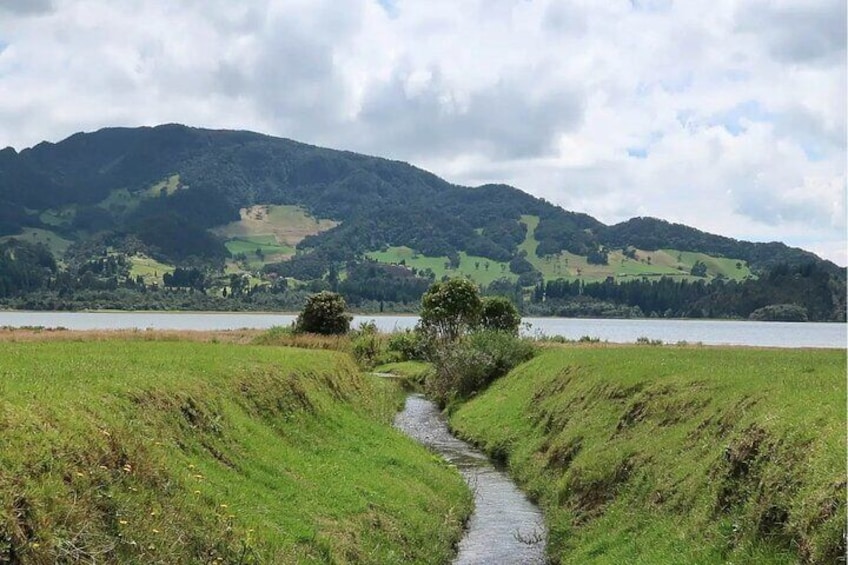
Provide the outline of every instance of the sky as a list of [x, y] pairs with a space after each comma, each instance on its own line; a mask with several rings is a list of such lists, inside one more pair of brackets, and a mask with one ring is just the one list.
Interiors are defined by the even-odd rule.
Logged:
[[179, 123], [199, 127], [251, 130], [323, 146], [407, 161], [458, 184], [507, 183], [572, 211], [587, 213], [610, 225], [637, 216], [650, 216], [749, 241], [784, 241], [846, 266], [846, 4], [844, 0], [258, 0], [0, 0], [0, 147], [22, 148], [105, 127]]

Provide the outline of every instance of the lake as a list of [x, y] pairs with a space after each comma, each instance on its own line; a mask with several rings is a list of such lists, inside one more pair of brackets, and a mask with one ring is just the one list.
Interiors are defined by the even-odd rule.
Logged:
[[[735, 345], [785, 347], [845, 348], [848, 337], [845, 324], [829, 323], [756, 322], [748, 321], [637, 319], [523, 318], [523, 335], [561, 336], [572, 341], [585, 336], [615, 343], [633, 343], [641, 337], [673, 344], [683, 341], [708, 345]], [[248, 328], [263, 329], [274, 326], [291, 324], [296, 316], [292, 314], [255, 313], [139, 312], [58, 312], [0, 311], [0, 327], [21, 327], [26, 326], [52, 328], [61, 327], [74, 330], [147, 329], [180, 330], [222, 330]], [[417, 316], [389, 315], [354, 315], [353, 327], [367, 321], [373, 321], [381, 331], [402, 330], [415, 327]]]

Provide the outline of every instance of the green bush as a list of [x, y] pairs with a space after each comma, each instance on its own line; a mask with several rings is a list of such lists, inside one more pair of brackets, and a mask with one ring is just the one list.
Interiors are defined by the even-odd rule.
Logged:
[[351, 350], [353, 355], [360, 367], [367, 369], [371, 369], [376, 365], [381, 363], [390, 362], [385, 357], [386, 349], [383, 338], [379, 333], [373, 321], [362, 323], [359, 328], [353, 332], [351, 346]]
[[511, 369], [533, 357], [536, 351], [535, 345], [529, 340], [522, 339], [504, 332], [488, 330], [482, 330], [468, 335], [454, 342], [441, 344], [433, 349], [430, 356], [434, 369], [425, 382], [426, 391], [443, 406], [454, 400], [464, 399], [483, 390], [494, 380], [507, 374]]
[[309, 297], [302, 311], [298, 316], [295, 325], [295, 331], [303, 333], [313, 333], [327, 335], [346, 334], [349, 330], [352, 317], [345, 313], [346, 304], [342, 296], [336, 293], [324, 291]]
[[402, 332], [398, 332], [394, 333], [389, 336], [387, 348], [389, 352], [396, 354], [398, 361], [405, 361], [424, 360], [426, 357], [426, 346], [422, 337], [418, 332], [408, 329]]
[[435, 282], [422, 297], [422, 305], [419, 326], [421, 330], [435, 340], [448, 342], [455, 341], [478, 325], [481, 312], [482, 304], [477, 287], [473, 282], [466, 279], [456, 278], [441, 282]]
[[516, 307], [508, 298], [501, 296], [491, 296], [482, 298], [480, 322], [482, 328], [486, 329], [507, 332], [517, 336], [521, 320], [520, 315]]
[[466, 398], [483, 389], [488, 377], [487, 370], [490, 359], [485, 353], [473, 349], [467, 340], [462, 340], [437, 348], [432, 355], [433, 371], [425, 376], [425, 391], [443, 407], [451, 401]]
[[783, 321], [804, 322], [808, 321], [808, 313], [807, 309], [796, 304], [774, 304], [765, 306], [754, 311], [750, 314], [749, 319], [757, 321]]
[[484, 330], [473, 333], [469, 337], [469, 341], [473, 349], [482, 353], [488, 357], [489, 361], [487, 368], [488, 378], [484, 384], [488, 385], [493, 380], [507, 374], [511, 369], [520, 364], [531, 359], [535, 355], [536, 347], [532, 341], [519, 338], [515, 336], [499, 331]]

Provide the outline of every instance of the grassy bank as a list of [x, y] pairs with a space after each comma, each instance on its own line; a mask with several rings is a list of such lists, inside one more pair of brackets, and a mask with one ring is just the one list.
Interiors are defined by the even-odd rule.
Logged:
[[0, 562], [47, 563], [80, 561], [134, 563], [260, 562], [273, 563], [430, 563], [447, 560], [471, 505], [461, 477], [420, 447], [386, 425], [399, 404], [399, 394], [392, 384], [362, 377], [347, 356], [340, 353], [218, 343], [108, 339], [97, 341], [0, 342]]
[[547, 350], [460, 408], [451, 421], [460, 434], [478, 443], [489, 452], [508, 461], [519, 482], [543, 505], [551, 528], [549, 548], [553, 560], [565, 563], [834, 563], [844, 556], [846, 517], [846, 356], [844, 351], [776, 350], [629, 346], [625, 347], [572, 347]]

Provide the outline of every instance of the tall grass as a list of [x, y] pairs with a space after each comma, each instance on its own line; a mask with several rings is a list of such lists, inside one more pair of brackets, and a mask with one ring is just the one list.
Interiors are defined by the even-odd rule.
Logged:
[[834, 563], [844, 558], [846, 519], [846, 353], [838, 350], [771, 350], [689, 347], [591, 347], [549, 348], [461, 407], [450, 420], [458, 432], [505, 461], [523, 486], [541, 502], [551, 529], [549, 551], [555, 563]]
[[0, 562], [229, 563], [428, 563], [448, 560], [470, 508], [470, 499], [458, 474], [387, 425], [401, 398], [391, 384], [364, 379], [346, 355], [332, 352], [224, 344], [111, 339], [93, 342], [0, 342]]

